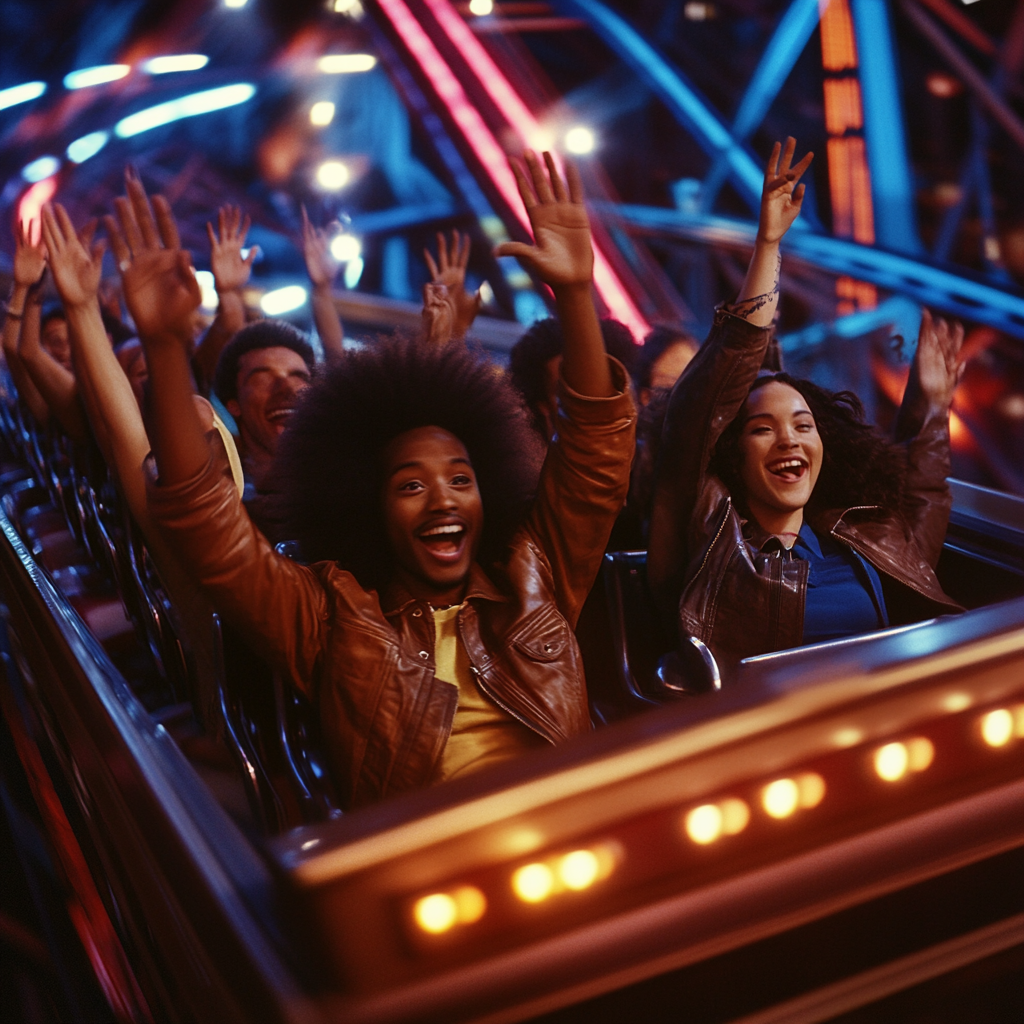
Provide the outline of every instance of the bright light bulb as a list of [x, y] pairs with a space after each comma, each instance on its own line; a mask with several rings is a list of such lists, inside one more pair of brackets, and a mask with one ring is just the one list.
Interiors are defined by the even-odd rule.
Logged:
[[64, 77], [63, 83], [67, 89], [73, 90], [106, 83], [120, 79], [128, 75], [131, 66], [120, 64], [111, 64], [92, 67], [71, 72]]
[[333, 8], [334, 12], [344, 14], [355, 20], [361, 19], [364, 13], [363, 7], [359, 0], [334, 0]]
[[826, 787], [823, 777], [816, 773], [804, 773], [798, 777], [797, 782], [799, 790], [799, 802], [801, 807], [807, 809], [813, 808], [820, 804], [825, 795]]
[[354, 289], [358, 284], [364, 269], [364, 263], [363, 258], [359, 257], [348, 262], [343, 275], [344, 284], [347, 289]]
[[318, 101], [312, 105], [309, 116], [311, 124], [315, 126], [325, 126], [330, 124], [333, 120], [335, 112], [335, 104], [330, 101]]
[[583, 126], [575, 126], [565, 134], [564, 143], [567, 151], [575, 155], [587, 155], [595, 150], [596, 142], [595, 134], [588, 128]]
[[736, 798], [728, 798], [719, 805], [722, 813], [722, 832], [727, 835], [736, 835], [745, 829], [750, 819], [750, 810], [748, 806], [743, 800]]
[[348, 54], [331, 54], [322, 56], [318, 62], [318, 67], [321, 72], [329, 74], [358, 73], [371, 70], [377, 63], [376, 58], [369, 54], [352, 53]]
[[934, 746], [930, 740], [924, 737], [917, 737], [907, 742], [908, 756], [908, 765], [910, 770], [916, 772], [924, 771], [930, 766], [934, 758]]
[[1007, 744], [1013, 736], [1014, 728], [1013, 716], [1008, 709], [998, 709], [983, 716], [981, 720], [981, 729], [982, 737], [989, 746], [998, 748]]
[[53, 175], [60, 167], [60, 160], [52, 155], [47, 155], [34, 160], [23, 168], [22, 173], [23, 180], [33, 183], [38, 182]]
[[472, 924], [479, 920], [486, 911], [487, 903], [483, 893], [478, 888], [471, 886], [463, 886], [456, 890], [452, 895], [456, 906], [458, 923], [463, 924]]
[[598, 856], [592, 850], [578, 850], [565, 855], [560, 861], [558, 869], [559, 877], [564, 885], [571, 890], [579, 891], [587, 888], [597, 880], [600, 874], [601, 866]]
[[334, 237], [330, 244], [330, 250], [333, 257], [340, 263], [346, 263], [351, 260], [357, 259], [361, 254], [361, 243], [357, 237], [346, 234], [339, 234]]
[[799, 805], [800, 791], [796, 782], [789, 778], [784, 778], [775, 781], [765, 787], [762, 793], [762, 803], [765, 810], [772, 818], [782, 819], [792, 815]]
[[224, 0], [224, 6], [231, 8], [241, 8], [245, 6], [248, 0]]
[[879, 777], [886, 781], [899, 781], [908, 771], [910, 758], [908, 749], [903, 743], [895, 742], [883, 746], [876, 751], [874, 757], [874, 764], [875, 770]]
[[420, 928], [431, 934], [441, 934], [451, 929], [457, 922], [459, 915], [457, 902], [452, 896], [442, 893], [437, 893], [419, 899], [414, 906], [413, 915]]
[[150, 74], [162, 74], [198, 70], [206, 66], [209, 61], [209, 57], [201, 54], [182, 54], [178, 55], [167, 55], [151, 58], [143, 64], [143, 70]]
[[0, 110], [37, 98], [45, 93], [47, 88], [46, 83], [39, 81], [25, 83], [0, 90]]
[[260, 305], [263, 312], [270, 316], [277, 316], [294, 310], [302, 306], [307, 301], [307, 292], [304, 287], [297, 285], [284, 287], [265, 293], [261, 300]]
[[322, 163], [318, 169], [316, 177], [319, 185], [326, 190], [335, 191], [344, 187], [350, 179], [350, 172], [347, 166], [340, 161], [330, 160]]
[[475, 16], [486, 16], [492, 14], [494, 7], [493, 0], [470, 0], [469, 7], [469, 12]]
[[212, 272], [203, 270], [195, 271], [195, 276], [200, 286], [201, 294], [201, 306], [206, 310], [211, 311], [216, 309], [219, 303], [219, 297], [215, 289], [215, 280]]
[[74, 163], [78, 164], [82, 163], [100, 151], [109, 139], [109, 133], [105, 131], [97, 131], [88, 134], [74, 141], [67, 147], [66, 154], [67, 158]]
[[554, 875], [548, 866], [542, 863], [533, 863], [518, 869], [513, 876], [512, 884], [515, 894], [523, 901], [532, 903], [541, 902], [551, 895], [554, 888]]
[[692, 841], [701, 845], [706, 845], [717, 840], [722, 833], [723, 819], [722, 813], [718, 806], [711, 804], [706, 804], [693, 809], [686, 815], [685, 826], [687, 834]]

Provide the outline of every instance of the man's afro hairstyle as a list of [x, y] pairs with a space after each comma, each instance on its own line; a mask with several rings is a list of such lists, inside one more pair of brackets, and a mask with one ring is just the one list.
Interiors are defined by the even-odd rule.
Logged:
[[272, 319], [261, 319], [239, 330], [221, 352], [214, 375], [213, 390], [222, 404], [237, 398], [238, 368], [240, 359], [250, 351], [278, 347], [290, 349], [300, 355], [312, 373], [315, 366], [315, 353], [301, 331], [285, 321]]
[[382, 503], [384, 450], [397, 435], [424, 426], [438, 426], [459, 438], [466, 447], [476, 475], [484, 510], [484, 528], [478, 558], [484, 565], [502, 558], [534, 495], [543, 453], [518, 394], [496, 368], [458, 345], [429, 346], [412, 339], [393, 337], [349, 354], [310, 385], [280, 440], [273, 481], [286, 536], [298, 540], [304, 560], [335, 560], [354, 574], [362, 586], [378, 590], [390, 580], [394, 567], [385, 529]]

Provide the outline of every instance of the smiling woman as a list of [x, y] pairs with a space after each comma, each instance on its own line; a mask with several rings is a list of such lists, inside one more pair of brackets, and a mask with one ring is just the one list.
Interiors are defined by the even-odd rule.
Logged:
[[933, 571], [944, 539], [950, 504], [948, 412], [958, 375], [958, 355], [963, 333], [925, 314], [900, 422], [902, 446], [888, 441], [864, 422], [861, 402], [850, 392], [835, 393], [780, 372], [763, 373], [779, 289], [779, 241], [799, 212], [802, 186], [795, 186], [809, 158], [790, 168], [794, 145], [790, 139], [782, 153], [777, 145], [766, 171], [758, 239], [738, 303], [718, 312], [712, 334], [675, 387], [668, 405], [650, 532], [648, 575], [666, 617], [677, 620], [683, 637], [695, 637], [711, 648], [726, 674], [744, 657], [855, 634], [960, 609], [943, 591]]

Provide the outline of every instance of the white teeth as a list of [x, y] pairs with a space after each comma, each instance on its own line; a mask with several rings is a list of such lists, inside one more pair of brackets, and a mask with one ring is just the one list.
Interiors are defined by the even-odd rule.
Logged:
[[450, 534], [463, 533], [463, 527], [455, 524], [438, 526], [424, 532], [421, 536], [425, 537], [430, 536]]
[[769, 471], [776, 475], [787, 472], [791, 470], [800, 470], [806, 465], [802, 460], [794, 459], [773, 464], [769, 467]]

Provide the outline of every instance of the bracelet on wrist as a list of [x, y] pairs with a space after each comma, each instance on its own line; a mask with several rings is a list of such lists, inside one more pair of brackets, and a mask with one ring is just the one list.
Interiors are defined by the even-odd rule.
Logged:
[[24, 316], [24, 309], [20, 312], [13, 311], [9, 308], [5, 308], [5, 316], [11, 319], [16, 320], [23, 320]]

